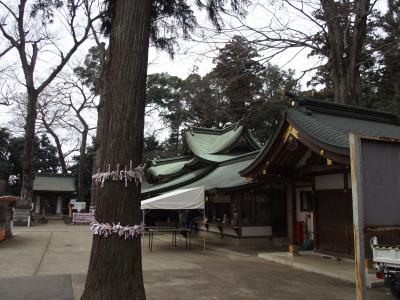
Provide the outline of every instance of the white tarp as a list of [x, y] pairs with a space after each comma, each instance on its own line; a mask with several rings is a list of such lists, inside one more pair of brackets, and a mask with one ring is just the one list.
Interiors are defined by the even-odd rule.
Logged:
[[141, 201], [141, 210], [150, 209], [169, 209], [174, 210], [197, 209], [204, 209], [205, 195], [204, 186], [194, 188], [175, 190], [171, 192], [160, 195], [156, 197]]

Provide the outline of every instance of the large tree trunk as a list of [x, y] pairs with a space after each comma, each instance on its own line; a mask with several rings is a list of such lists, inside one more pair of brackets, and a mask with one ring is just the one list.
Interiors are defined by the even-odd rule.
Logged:
[[78, 172], [78, 199], [83, 202], [86, 201], [85, 192], [85, 182], [84, 178], [85, 173], [86, 153], [86, 148], [88, 132], [88, 128], [87, 127], [83, 130], [81, 139], [82, 137], [80, 148], [80, 154]]
[[[145, 93], [151, 9], [151, 0], [125, 0], [115, 2], [115, 11], [112, 30], [110, 37], [110, 54], [104, 78], [104, 97], [102, 105], [100, 141], [101, 160], [100, 165], [101, 170], [107, 170], [109, 163], [114, 169], [117, 164], [128, 167], [131, 159], [134, 166], [140, 165], [142, 159]], [[105, 238], [94, 234], [91, 255], [85, 290], [81, 299], [145, 299], [142, 273], [141, 242], [140, 237], [126, 240], [115, 235]], [[107, 181], [103, 188], [99, 188], [96, 210], [96, 219], [101, 223], [121, 223], [121, 225], [132, 225], [141, 223], [140, 201], [140, 186], [130, 181], [127, 188], [122, 181]]]
[[355, 16], [345, 16], [341, 10], [341, 3], [334, 0], [321, 0], [321, 4], [327, 24], [328, 32], [327, 31], [329, 65], [334, 88], [335, 100], [336, 103], [350, 104], [357, 105], [360, 92], [360, 77], [359, 64], [361, 60], [361, 55], [366, 37], [367, 19], [370, 4], [370, 0], [360, 0], [354, 1], [354, 8]]
[[28, 94], [27, 113], [25, 129], [25, 135], [23, 161], [23, 178], [21, 192], [21, 197], [30, 204], [33, 200], [33, 182], [34, 178], [33, 167], [33, 150], [35, 139], [35, 127], [37, 112], [37, 108], [38, 96], [36, 90], [33, 88], [28, 87]]

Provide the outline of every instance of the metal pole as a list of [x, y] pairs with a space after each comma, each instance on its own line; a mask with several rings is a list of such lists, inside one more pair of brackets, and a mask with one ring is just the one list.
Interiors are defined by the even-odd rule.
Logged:
[[366, 300], [366, 287], [365, 264], [364, 228], [364, 201], [363, 188], [362, 165], [361, 138], [357, 133], [350, 133], [349, 139], [350, 145], [351, 174], [352, 186], [353, 219], [354, 229], [354, 239], [355, 261], [356, 296], [356, 300]]

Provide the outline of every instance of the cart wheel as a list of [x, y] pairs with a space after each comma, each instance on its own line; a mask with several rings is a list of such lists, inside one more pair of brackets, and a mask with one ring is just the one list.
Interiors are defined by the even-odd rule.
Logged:
[[398, 299], [400, 299], [400, 291], [399, 286], [400, 286], [398, 282], [396, 286], [396, 281], [394, 281], [390, 283], [390, 289], [392, 293], [392, 295]]

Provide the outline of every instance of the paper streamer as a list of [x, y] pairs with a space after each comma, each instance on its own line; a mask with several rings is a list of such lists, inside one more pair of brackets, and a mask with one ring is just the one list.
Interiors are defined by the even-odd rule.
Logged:
[[142, 183], [145, 177], [144, 172], [145, 164], [142, 164], [134, 169], [132, 169], [132, 161], [130, 161], [130, 166], [128, 171], [127, 166], [121, 171], [118, 163], [116, 170], [112, 171], [110, 169], [110, 164], [108, 168], [108, 172], [100, 172], [100, 170], [95, 174], [92, 177], [95, 183], [99, 184], [103, 187], [105, 181], [109, 180], [120, 181], [125, 181], [125, 187], [127, 187], [129, 181], [133, 181], [137, 184], [138, 182]]
[[120, 237], [124, 237], [125, 241], [127, 239], [143, 236], [145, 231], [145, 226], [144, 224], [129, 226], [130, 225], [124, 226], [120, 225], [120, 223], [116, 224], [114, 222], [111, 226], [109, 223], [98, 223], [96, 220], [90, 224], [90, 230], [93, 231], [93, 234], [103, 236], [106, 238], [112, 234], [116, 234]]

